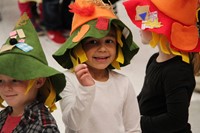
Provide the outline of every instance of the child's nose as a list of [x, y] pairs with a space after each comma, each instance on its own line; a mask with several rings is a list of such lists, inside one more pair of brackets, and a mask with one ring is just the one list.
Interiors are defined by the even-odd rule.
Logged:
[[107, 44], [101, 43], [99, 46], [99, 51], [106, 51], [107, 50], [106, 45]]
[[8, 83], [5, 83], [3, 87], [3, 89], [7, 90], [8, 91], [12, 90], [13, 86]]

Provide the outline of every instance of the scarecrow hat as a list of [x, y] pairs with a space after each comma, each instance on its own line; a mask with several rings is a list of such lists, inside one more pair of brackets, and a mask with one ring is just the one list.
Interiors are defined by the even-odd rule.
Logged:
[[128, 15], [133, 23], [139, 28], [144, 30], [148, 30], [166, 36], [168, 40], [170, 43], [170, 47], [176, 50], [186, 52], [199, 52], [200, 50], [199, 36], [198, 29], [196, 25], [196, 9], [197, 11], [198, 0], [129, 0], [123, 3], [123, 5], [124, 5]]
[[[2, 46], [0, 50], [0, 74], [8, 75], [9, 76], [15, 79], [20, 80], [30, 80], [35, 79], [40, 77], [44, 77], [48, 78], [49, 81], [53, 88], [54, 88], [53, 91], [55, 91], [55, 96], [57, 97], [51, 97], [54, 103], [55, 99], [59, 100], [59, 96], [58, 94], [64, 89], [66, 82], [64, 74], [58, 71], [51, 67], [49, 67], [43, 50], [36, 32], [31, 22], [26, 13], [24, 13], [20, 18], [16, 24], [14, 30], [10, 33], [9, 37], [6, 42]], [[50, 89], [48, 88], [42, 87], [44, 88], [42, 89]], [[46, 92], [50, 92], [52, 90], [50, 90]]]
[[[138, 52], [139, 49], [137, 45], [133, 42], [132, 35], [131, 31], [130, 30], [123, 22], [119, 20], [113, 12], [112, 8], [109, 4], [105, 4], [102, 0], [76, 0], [75, 2], [70, 5], [69, 4], [70, 11], [74, 13], [74, 15], [72, 23], [72, 28], [70, 33], [70, 37], [67, 40], [53, 55], [54, 59], [63, 67], [68, 69], [73, 68], [74, 65], [71, 52], [73, 48], [79, 44], [80, 44], [81, 40], [82, 40], [89, 37], [100, 38], [105, 37], [109, 32], [112, 24], [115, 28], [118, 29], [118, 38], [117, 40], [121, 47], [121, 56], [119, 60], [121, 60], [118, 66], [118, 69], [120, 66], [124, 66], [130, 63], [130, 61], [134, 55]], [[82, 51], [78, 48], [79, 50], [80, 58], [85, 58], [84, 51]], [[87, 59], [83, 59], [83, 60], [79, 62], [82, 63]], [[118, 53], [120, 53], [120, 50], [118, 50]], [[108, 67], [112, 68], [114, 67], [110, 66]]]

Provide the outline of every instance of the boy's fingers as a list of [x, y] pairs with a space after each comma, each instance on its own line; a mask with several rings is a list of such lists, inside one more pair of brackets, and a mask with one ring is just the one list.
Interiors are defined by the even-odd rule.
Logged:
[[74, 69], [75, 73], [76, 72], [84, 68], [87, 68], [87, 65], [85, 64], [81, 64], [77, 65]]
[[76, 75], [79, 77], [80, 77], [86, 73], [88, 73], [88, 72], [87, 68], [83, 68], [77, 71], [75, 71]]

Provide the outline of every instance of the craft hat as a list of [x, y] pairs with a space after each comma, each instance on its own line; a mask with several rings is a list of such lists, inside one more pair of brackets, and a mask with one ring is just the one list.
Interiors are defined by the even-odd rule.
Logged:
[[[55, 97], [49, 100], [54, 102], [59, 99], [59, 93], [64, 89], [66, 82], [64, 74], [60, 72], [49, 66], [48, 65], [45, 55], [36, 32], [31, 22], [26, 13], [24, 13], [20, 18], [16, 24], [14, 30], [10, 33], [9, 37], [6, 42], [2, 46], [0, 50], [0, 74], [3, 74], [11, 77], [18, 80], [30, 80], [42, 77], [46, 77], [54, 89], [53, 91], [56, 93]], [[42, 87], [47, 91], [45, 92], [50, 92], [49, 88]], [[49, 95], [48, 93], [44, 95]]]
[[[100, 38], [105, 37], [109, 32], [112, 24], [116, 27], [115, 28], [117, 27], [120, 32], [118, 35], [119, 36], [118, 43], [120, 43], [123, 56], [124, 56], [124, 61], [120, 62], [120, 66], [124, 66], [130, 63], [130, 61], [134, 55], [138, 52], [139, 49], [137, 45], [133, 42], [132, 37], [131, 31], [130, 30], [123, 22], [119, 20], [113, 12], [112, 7], [109, 5], [102, 2], [102, 0], [76, 0], [75, 3], [74, 3], [69, 6], [71, 10], [70, 11], [74, 13], [72, 24], [71, 34], [67, 41], [62, 45], [60, 49], [53, 54], [53, 56], [58, 63], [65, 68], [69, 68], [67, 69], [73, 68], [73, 63], [71, 56], [71, 52], [73, 48], [79, 44], [80, 44], [81, 40], [82, 40], [89, 37]], [[80, 52], [78, 53], [82, 53], [84, 52]], [[109, 67], [113, 68], [112, 66]]]
[[148, 30], [166, 36], [170, 43], [170, 47], [174, 49], [179, 51], [190, 52], [199, 52], [200, 50], [199, 36], [198, 29], [196, 26], [196, 13], [198, 0], [129, 0], [123, 3], [123, 5], [124, 5], [128, 15], [133, 23], [138, 27], [141, 29]]

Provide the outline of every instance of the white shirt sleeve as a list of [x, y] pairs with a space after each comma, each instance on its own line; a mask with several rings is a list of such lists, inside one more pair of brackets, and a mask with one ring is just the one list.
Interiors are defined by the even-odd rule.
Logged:
[[63, 98], [60, 100], [60, 104], [62, 112], [62, 118], [65, 125], [66, 126], [72, 130], [76, 131], [80, 130], [83, 125], [84, 127], [84, 123], [87, 121], [90, 114], [90, 110], [95, 96], [95, 85], [93, 86], [87, 87], [81, 86], [76, 78], [75, 74], [71, 73], [72, 72], [68, 72], [66, 73], [66, 77], [67, 83], [65, 89], [62, 91], [60, 95]]
[[128, 83], [128, 90], [127, 92], [125, 101], [123, 111], [123, 118], [125, 130], [126, 133], [141, 133], [140, 122], [140, 115], [138, 103], [136, 94], [132, 85], [130, 81]]

